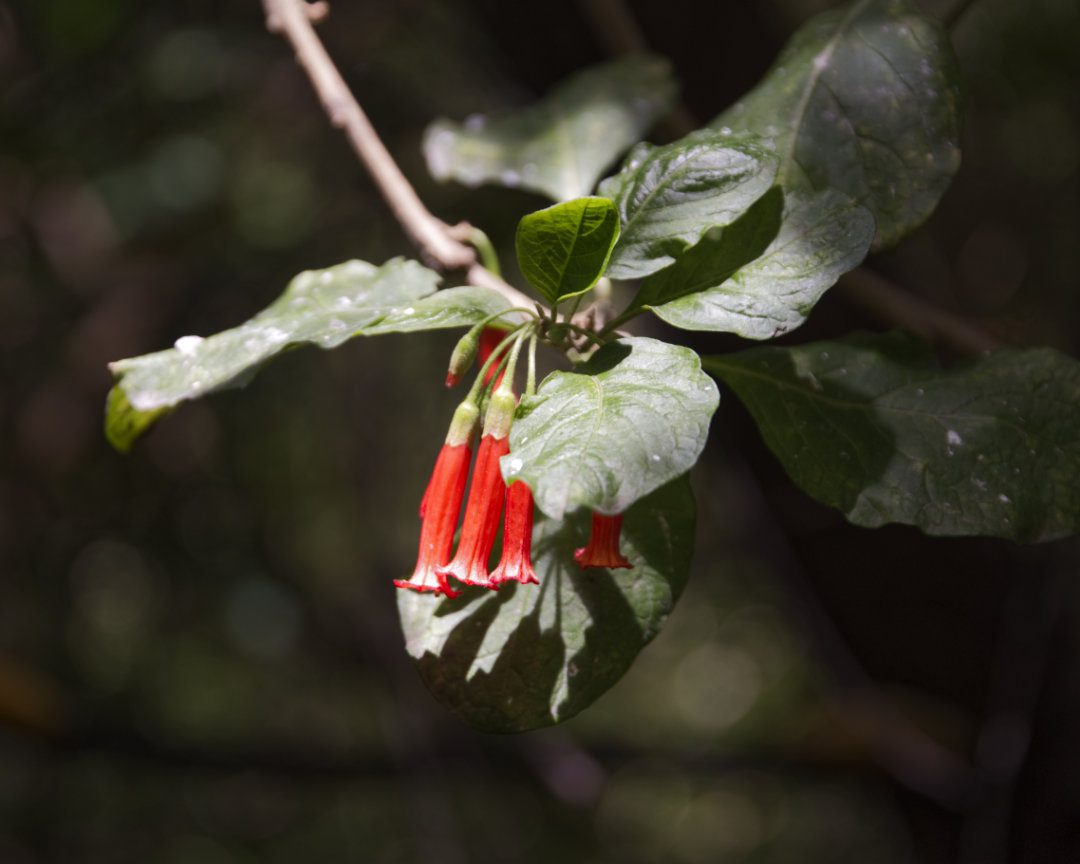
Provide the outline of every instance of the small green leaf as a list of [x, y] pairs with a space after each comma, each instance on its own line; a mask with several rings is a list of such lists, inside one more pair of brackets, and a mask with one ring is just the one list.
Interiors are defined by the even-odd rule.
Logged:
[[702, 372], [698, 356], [690, 349], [643, 337], [627, 337], [606, 345], [574, 372], [554, 372], [545, 379], [534, 398], [523, 397], [510, 437], [511, 453], [502, 459], [503, 474], [508, 483], [521, 478], [531, 487], [537, 507], [556, 520], [566, 512], [585, 507], [607, 514], [622, 513], [635, 501], [688, 470], [697, 462], [707, 437], [709, 421], [720, 400], [715, 384]]
[[618, 280], [644, 277], [672, 263], [689, 246], [696, 244], [710, 228], [731, 224], [773, 185], [778, 161], [766, 146], [753, 139], [735, 139], [715, 131], [701, 130], [659, 149], [643, 143], [632, 151], [620, 173], [602, 182], [599, 193], [615, 201], [621, 215], [622, 229], [607, 275]]
[[[789, 193], [778, 235], [757, 258], [758, 242], [731, 235], [758, 210], [765, 198], [715, 240], [708, 237], [669, 267], [646, 279], [641, 293], [654, 292], [661, 298], [679, 294], [679, 285], [686, 286], [677, 299], [658, 305], [661, 301], [652, 302], [653, 313], [668, 323], [681, 329], [728, 332], [752, 339], [770, 339], [801, 326], [819, 299], [843, 273], [856, 267], [864, 258], [874, 237], [874, 220], [868, 210], [834, 189], [813, 193]], [[741, 244], [752, 253], [750, 262], [731, 269]], [[654, 280], [662, 284], [653, 289]]]
[[637, 55], [587, 69], [567, 79], [540, 102], [508, 116], [489, 121], [479, 117], [461, 125], [445, 120], [436, 121], [426, 130], [423, 148], [430, 172], [438, 180], [454, 179], [469, 186], [491, 183], [533, 190], [560, 202], [589, 194], [602, 174], [627, 148], [639, 141], [654, 122], [668, 112], [673, 105], [677, 90], [668, 61], [653, 56]]
[[310, 342], [328, 350], [355, 336], [469, 326], [494, 312], [509, 308], [508, 302], [495, 291], [471, 286], [446, 290], [433, 295], [439, 280], [438, 275], [414, 262], [396, 258], [380, 267], [356, 260], [319, 271], [306, 271], [293, 279], [281, 297], [243, 325], [208, 337], [186, 336], [177, 340], [174, 348], [109, 364], [116, 380], [107, 402], [106, 435], [115, 448], [124, 452], [156, 420], [183, 401], [246, 383], [264, 362], [290, 347]]
[[809, 21], [794, 35], [762, 82], [744, 98], [712, 122], [714, 129], [771, 136], [780, 158], [779, 180], [786, 190], [836, 188], [869, 207], [876, 219], [879, 245], [891, 245], [926, 220], [947, 187], [960, 162], [961, 97], [957, 62], [946, 32], [937, 21], [921, 13], [911, 0], [857, 0], [844, 9], [827, 12]]
[[894, 522], [914, 525], [933, 535], [986, 535], [1028, 542], [1051, 540], [1080, 530], [1080, 363], [1051, 349], [1001, 350], [955, 370], [941, 371], [927, 347], [910, 337], [895, 333], [881, 336], [857, 335], [844, 340], [784, 348], [765, 347], [704, 360], [706, 368], [727, 383], [748, 407], [765, 439], [794, 481], [811, 496], [841, 510], [855, 524], [872, 527]]
[[620, 548], [634, 566], [629, 570], [580, 569], [572, 557], [574, 549], [587, 544], [590, 516], [579, 512], [560, 522], [539, 516], [534, 527], [533, 560], [540, 585], [508, 585], [495, 594], [485, 589], [469, 589], [452, 601], [402, 590], [398, 595], [398, 607], [409, 654], [414, 657], [426, 685], [440, 702], [476, 727], [495, 732], [519, 732], [564, 721], [588, 706], [620, 679], [640, 651], [659, 631], [686, 584], [694, 541], [695, 504], [686, 478], [677, 479], [641, 500], [626, 513]]
[[605, 270], [613, 247], [619, 235], [619, 216], [614, 204], [606, 198], [586, 197], [566, 202], [526, 215], [519, 223], [516, 235], [516, 249], [519, 266], [526, 279], [550, 304], [584, 293], [593, 287]]

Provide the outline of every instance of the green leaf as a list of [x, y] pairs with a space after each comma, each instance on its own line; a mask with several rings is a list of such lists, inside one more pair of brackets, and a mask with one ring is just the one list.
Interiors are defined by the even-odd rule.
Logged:
[[607, 275], [618, 280], [644, 277], [672, 263], [689, 246], [697, 243], [709, 228], [731, 224], [773, 185], [778, 161], [766, 146], [753, 139], [735, 139], [710, 130], [701, 130], [659, 149], [643, 143], [632, 151], [620, 172], [602, 183], [598, 193], [615, 201], [622, 219], [622, 232], [612, 256]]
[[839, 509], [855, 524], [872, 527], [894, 522], [914, 525], [933, 535], [987, 535], [1027, 542], [1045, 541], [1078, 532], [1080, 522], [1080, 364], [1051, 349], [1001, 350], [955, 370], [941, 371], [928, 348], [907, 335], [861, 336], [788, 348], [762, 347], [737, 354], [704, 359], [705, 367], [728, 384], [748, 407], [767, 443], [796, 483], [808, 494]]
[[187, 336], [177, 340], [174, 348], [109, 364], [116, 380], [107, 402], [106, 435], [115, 448], [124, 452], [156, 420], [183, 401], [247, 382], [264, 362], [288, 348], [309, 342], [328, 349], [338, 346], [353, 336], [470, 326], [493, 312], [509, 308], [508, 302], [496, 291], [470, 286], [434, 293], [440, 276], [414, 262], [396, 258], [379, 267], [360, 261], [351, 261], [320, 271], [307, 271], [294, 278], [280, 298], [244, 324], [209, 337]]
[[[826, 290], [863, 260], [874, 237], [874, 221], [869, 211], [833, 189], [814, 193], [789, 193], [779, 232], [758, 258], [759, 245], [770, 226], [760, 220], [746, 227], [762, 230], [757, 237], [745, 238], [735, 231], [756, 213], [768, 197], [762, 199], [744, 217], [714, 238], [710, 235], [669, 267], [646, 280], [641, 291], [657, 316], [675, 327], [690, 330], [731, 332], [750, 339], [772, 339], [801, 325]], [[745, 249], [750, 263], [738, 264], [739, 250]], [[663, 303], [663, 299], [674, 296], [678, 299]]]
[[579, 512], [560, 522], [539, 516], [534, 527], [533, 560], [540, 585], [506, 585], [496, 595], [485, 589], [468, 589], [453, 601], [407, 591], [398, 592], [398, 606], [409, 654], [414, 657], [426, 685], [441, 703], [475, 726], [494, 732], [519, 732], [564, 721], [589, 705], [621, 678], [643, 647], [658, 633], [686, 584], [694, 540], [695, 506], [687, 479], [679, 478], [641, 500], [626, 513], [620, 548], [634, 566], [628, 570], [581, 569], [572, 558], [574, 549], [587, 544], [590, 516]]
[[516, 235], [516, 249], [519, 266], [526, 279], [544, 298], [553, 303], [584, 293], [593, 287], [605, 270], [613, 247], [619, 235], [619, 216], [614, 204], [606, 198], [586, 197], [566, 202], [526, 215], [519, 223]]
[[654, 56], [637, 55], [587, 69], [565, 80], [542, 101], [508, 116], [489, 121], [479, 116], [460, 125], [444, 119], [434, 122], [425, 133], [423, 148], [429, 169], [436, 180], [454, 179], [469, 186], [492, 183], [532, 190], [561, 201], [589, 194], [605, 170], [628, 148], [639, 140], [655, 121], [671, 110], [677, 90], [668, 61]]
[[698, 356], [690, 349], [643, 337], [627, 337], [602, 347], [588, 362], [572, 372], [554, 372], [546, 378], [534, 398], [523, 397], [510, 436], [511, 452], [502, 459], [503, 474], [508, 483], [520, 478], [530, 486], [538, 507], [551, 518], [560, 519], [565, 512], [585, 507], [607, 514], [622, 513], [635, 501], [689, 470], [696, 462], [704, 446], [711, 417], [720, 400], [715, 384], [702, 372]]
[[946, 32], [934, 19], [922, 14], [911, 0], [860, 0], [841, 10], [830, 11], [811, 20], [794, 35], [760, 85], [710, 124], [722, 130], [772, 136], [780, 159], [779, 177], [784, 188], [839, 189], [867, 206], [876, 218], [879, 245], [891, 245], [923, 222], [933, 210], [960, 165], [961, 98], [957, 62]]
[[734, 222], [725, 228], [711, 228], [697, 244], [685, 252], [673, 264], [646, 278], [628, 310], [662, 307], [688, 295], [711, 290], [722, 284], [741, 268], [758, 258], [775, 238], [780, 228], [784, 197], [779, 187], [773, 187]]

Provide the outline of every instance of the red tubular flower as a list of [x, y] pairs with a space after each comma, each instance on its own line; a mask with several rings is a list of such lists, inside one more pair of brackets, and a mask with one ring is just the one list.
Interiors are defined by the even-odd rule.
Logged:
[[512, 484], [507, 492], [501, 561], [497, 568], [491, 573], [489, 581], [492, 588], [514, 579], [522, 584], [538, 584], [539, 580], [531, 563], [531, 545], [533, 525], [533, 500], [530, 488], [524, 482], [518, 481]]
[[464, 402], [456, 411], [445, 442], [440, 452], [420, 507], [422, 522], [417, 561], [413, 574], [408, 580], [393, 580], [396, 587], [454, 597], [458, 594], [437, 571], [450, 560], [454, 536], [465, 491], [472, 452], [472, 443], [478, 417], [478, 410], [472, 402]]
[[575, 550], [574, 557], [582, 568], [596, 567], [612, 569], [633, 567], [632, 563], [619, 552], [619, 541], [624, 514], [609, 516], [593, 512], [592, 517], [591, 534], [587, 546]]
[[450, 564], [436, 568], [436, 574], [444, 581], [450, 576], [465, 584], [492, 587], [488, 569], [488, 563], [497, 533], [506, 493], [506, 486], [500, 471], [499, 459], [509, 452], [508, 434], [515, 407], [514, 395], [504, 388], [500, 388], [492, 395], [474, 468], [464, 521], [456, 553]]

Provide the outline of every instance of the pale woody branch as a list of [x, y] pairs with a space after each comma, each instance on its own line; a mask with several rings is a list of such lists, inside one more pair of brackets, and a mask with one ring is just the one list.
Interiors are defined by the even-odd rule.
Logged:
[[263, 0], [268, 30], [283, 36], [290, 42], [332, 124], [342, 129], [400, 224], [425, 257], [442, 270], [466, 269], [469, 282], [498, 290], [514, 305], [532, 306], [533, 300], [479, 265], [474, 248], [454, 238], [452, 229], [432, 214], [425, 206], [381, 140], [361, 106], [352, 93], [314, 30], [313, 23], [325, 17], [329, 10], [325, 2], [309, 3], [305, 0]]

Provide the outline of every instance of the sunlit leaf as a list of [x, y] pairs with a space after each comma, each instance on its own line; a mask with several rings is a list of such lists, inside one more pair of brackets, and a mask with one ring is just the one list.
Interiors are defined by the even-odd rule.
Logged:
[[953, 370], [942, 371], [925, 345], [899, 333], [881, 336], [864, 335], [788, 348], [766, 347], [704, 360], [707, 369], [728, 384], [748, 407], [766, 441], [796, 483], [810, 495], [843, 511], [856, 524], [873, 527], [892, 522], [911, 524], [935, 535], [987, 535], [1027, 542], [1048, 540], [1080, 531], [1080, 363], [1049, 348], [998, 351]]
[[[784, 217], [771, 243], [758, 255], [760, 236], [747, 238], [737, 229], [759, 209], [759, 205], [715, 238], [709, 235], [674, 264], [645, 280], [640, 301], [666, 322], [681, 329], [731, 332], [750, 339], [772, 339], [801, 325], [826, 290], [863, 260], [874, 237], [874, 221], [868, 210], [833, 189], [814, 193], [793, 192], [786, 196]], [[746, 230], [767, 232], [770, 226], [761, 221], [773, 214], [766, 212]], [[748, 253], [749, 263], [740, 263], [740, 253]]]
[[717, 129], [770, 136], [780, 158], [779, 178], [784, 188], [839, 189], [867, 206], [876, 218], [879, 244], [890, 245], [922, 223], [930, 215], [959, 166], [961, 99], [957, 62], [946, 32], [937, 21], [921, 13], [912, 0], [858, 0], [842, 9], [827, 12], [811, 20], [795, 34], [760, 85], [710, 124]]
[[474, 118], [461, 124], [439, 119], [425, 131], [424, 151], [431, 174], [439, 180], [453, 179], [470, 186], [491, 183], [532, 190], [562, 201], [589, 194], [605, 171], [627, 148], [640, 140], [651, 125], [671, 108], [677, 91], [668, 61], [653, 56], [637, 55], [587, 69], [567, 79], [537, 104], [497, 119]]
[[398, 593], [398, 606], [409, 654], [414, 657], [427, 686], [439, 701], [473, 725], [495, 732], [518, 732], [567, 720], [597, 699], [624, 674], [643, 647], [658, 633], [685, 585], [694, 542], [694, 503], [687, 480], [681, 477], [631, 506], [623, 525], [621, 549], [634, 566], [626, 570], [580, 569], [572, 553], [588, 541], [590, 516], [583, 511], [560, 521], [539, 517], [534, 528], [533, 559], [540, 585], [506, 585], [496, 594], [481, 588], [468, 590], [453, 600], [404, 591]]
[[630, 153], [621, 171], [601, 184], [599, 193], [616, 201], [622, 221], [622, 232], [611, 259], [607, 276], [618, 279], [641, 278], [672, 263], [687, 247], [697, 243], [709, 229], [732, 223], [772, 186], [776, 171], [776, 159], [764, 145], [752, 139], [735, 139], [710, 130], [701, 130], [662, 148], [641, 144]]
[[701, 369], [699, 357], [690, 349], [643, 337], [625, 337], [600, 349], [588, 363], [571, 372], [554, 372], [544, 380], [535, 397], [523, 398], [510, 435], [511, 452], [501, 460], [506, 480], [523, 479], [533, 491], [537, 506], [551, 518], [561, 518], [565, 512], [585, 507], [609, 514], [623, 512], [635, 501], [688, 470], [697, 462], [707, 437], [709, 422], [720, 400], [716, 386]]
[[551, 303], [586, 292], [593, 287], [603, 273], [619, 233], [619, 215], [613, 203], [605, 198], [587, 197], [571, 200], [527, 215], [520, 221], [516, 235], [516, 249], [519, 266], [526, 279]]
[[688, 295], [714, 290], [742, 268], [759, 257], [776, 237], [780, 228], [784, 197], [779, 187], [774, 187], [738, 219], [726, 228], [713, 228], [695, 245], [682, 254], [673, 264], [645, 278], [638, 293], [629, 306], [629, 310], [640, 308], [663, 308]]
[[415, 262], [396, 258], [380, 267], [361, 261], [352, 261], [320, 271], [307, 271], [294, 278], [280, 298], [244, 324], [208, 337], [184, 336], [170, 349], [109, 364], [116, 380], [107, 405], [106, 432], [116, 449], [125, 450], [156, 420], [183, 401], [247, 382], [263, 363], [290, 347], [308, 343], [333, 349], [354, 336], [469, 326], [492, 313], [509, 308], [508, 302], [496, 291], [470, 286], [434, 293], [440, 276]]

